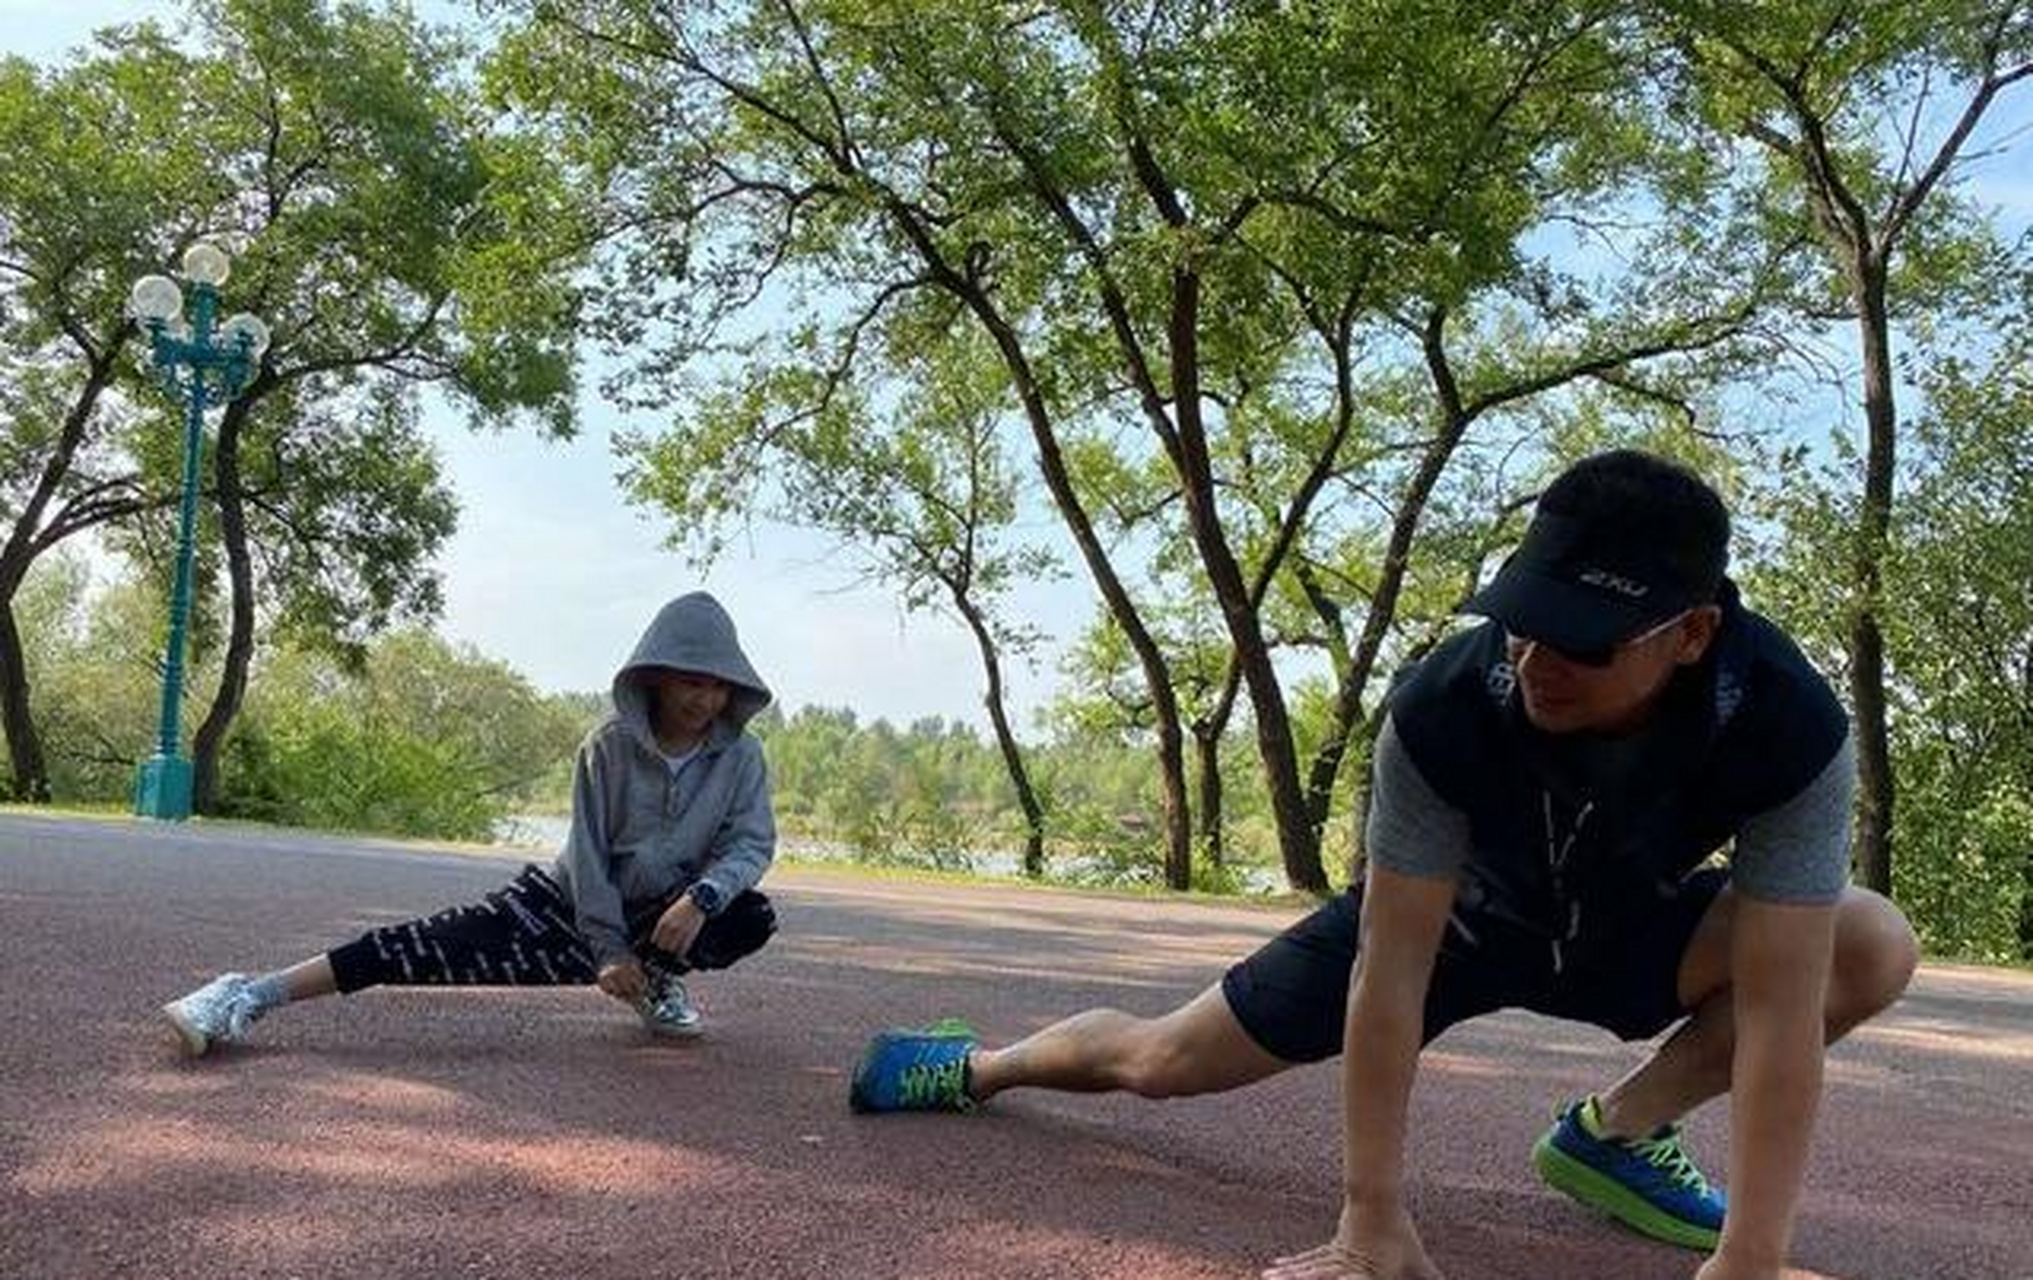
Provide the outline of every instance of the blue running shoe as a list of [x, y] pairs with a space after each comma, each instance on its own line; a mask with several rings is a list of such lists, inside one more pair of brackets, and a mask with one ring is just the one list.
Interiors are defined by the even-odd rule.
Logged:
[[950, 1019], [920, 1030], [890, 1030], [873, 1037], [851, 1077], [850, 1106], [855, 1112], [932, 1111], [968, 1112], [976, 1105], [968, 1092], [968, 1057], [978, 1044], [978, 1037], [966, 1023]]
[[1641, 1139], [1623, 1139], [1601, 1135], [1598, 1104], [1593, 1097], [1566, 1107], [1533, 1150], [1533, 1162], [1541, 1178], [1552, 1187], [1646, 1235], [1675, 1245], [1712, 1252], [1717, 1247], [1726, 1209], [1726, 1193], [1711, 1185], [1682, 1147], [1677, 1125], [1664, 1126]]

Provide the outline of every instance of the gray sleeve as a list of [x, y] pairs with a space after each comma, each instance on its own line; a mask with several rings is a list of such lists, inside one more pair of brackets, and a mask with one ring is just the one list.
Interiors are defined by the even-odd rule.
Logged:
[[1369, 817], [1365, 831], [1365, 850], [1369, 859], [1392, 872], [1431, 879], [1456, 877], [1472, 848], [1468, 815], [1445, 802], [1428, 784], [1401, 741], [1391, 720], [1386, 720], [1375, 745]]
[[622, 898], [610, 871], [613, 815], [609, 813], [603, 740], [595, 736], [582, 745], [574, 764], [571, 826], [559, 861], [570, 889], [577, 927], [588, 942], [598, 962], [603, 965], [628, 954]]
[[733, 799], [723, 824], [715, 837], [711, 862], [698, 878], [711, 883], [720, 895], [722, 909], [742, 892], [757, 885], [773, 860], [776, 838], [766, 760], [758, 742], [751, 738], [742, 739]]
[[1851, 812], [1855, 782], [1854, 747], [1847, 736], [1823, 771], [1799, 793], [1780, 805], [1750, 818], [1737, 835], [1732, 856], [1732, 884], [1746, 896], [1761, 901], [1800, 905], [1827, 905], [1836, 901], [1849, 881]]

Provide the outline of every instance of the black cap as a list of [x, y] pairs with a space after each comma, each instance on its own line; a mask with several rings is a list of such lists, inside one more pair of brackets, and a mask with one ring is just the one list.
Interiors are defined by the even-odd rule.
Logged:
[[1494, 619], [1511, 632], [1570, 654], [1600, 654], [1718, 596], [1727, 563], [1728, 518], [1716, 493], [1680, 464], [1633, 450], [1619, 450], [1582, 460], [1548, 487], [1519, 548], [1465, 608]]
[[1512, 634], [1537, 640], [1567, 653], [1592, 653], [1607, 650], [1695, 606], [1706, 598], [1659, 560], [1632, 554], [1638, 548], [1610, 546], [1589, 537], [1586, 526], [1570, 517], [1540, 515], [1534, 519], [1524, 541], [1491, 582], [1469, 600], [1467, 610], [1496, 619]]

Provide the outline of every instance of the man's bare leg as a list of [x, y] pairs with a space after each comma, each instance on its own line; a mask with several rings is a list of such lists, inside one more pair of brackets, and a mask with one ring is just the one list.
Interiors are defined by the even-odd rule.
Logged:
[[[1605, 1133], [1623, 1137], [1643, 1136], [1729, 1089], [1735, 1044], [1733, 1005], [1728, 979], [1734, 893], [1726, 887], [1697, 928], [1682, 964], [1679, 982], [1682, 1000], [1695, 1011], [1647, 1060], [1597, 1098]], [[1918, 945], [1910, 926], [1891, 903], [1868, 890], [1846, 889], [1837, 911], [1834, 956], [1826, 1005], [1826, 1039], [1831, 1044], [1890, 1005], [1904, 990], [1918, 962]]]
[[1240, 1025], [1218, 983], [1179, 1008], [1157, 1018], [1140, 1018], [1114, 1010], [1094, 1009], [1069, 1017], [1003, 1049], [976, 1049], [969, 1059], [969, 1094], [979, 1102], [1009, 1088], [1034, 1087], [1076, 1092], [1128, 1091], [1152, 1099], [1231, 1090], [1271, 1076], [1292, 1065], [1261, 1048]]

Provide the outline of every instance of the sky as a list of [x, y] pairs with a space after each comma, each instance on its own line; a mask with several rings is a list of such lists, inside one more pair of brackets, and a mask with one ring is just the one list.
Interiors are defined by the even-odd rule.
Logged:
[[[852, 553], [796, 530], [760, 529], [704, 575], [662, 545], [668, 528], [621, 500], [609, 440], [620, 429], [656, 426], [654, 416], [627, 420], [598, 401], [589, 369], [579, 438], [558, 444], [519, 434], [472, 435], [455, 413], [434, 408], [427, 420], [462, 508], [459, 530], [439, 560], [446, 605], [436, 630], [514, 668], [544, 691], [604, 689], [659, 604], [699, 586], [715, 593], [734, 615], [751, 658], [786, 710], [808, 705], [852, 708], [865, 722], [880, 717], [899, 724], [935, 715], [986, 728], [978, 654], [959, 621], [931, 614], [905, 615], [890, 593], [861, 583]], [[176, 13], [169, 0], [0, 0], [0, 50], [40, 61], [58, 58], [102, 25]], [[1044, 629], [1048, 639], [1029, 663], [1015, 661], [1005, 673], [1020, 726], [1054, 693], [1058, 654], [1094, 613], [1093, 590], [1078, 576], [1019, 591], [1010, 612]], [[1974, 193], [2023, 229], [2033, 214], [2033, 167], [2026, 160], [2033, 107], [2021, 92], [2010, 114], [1985, 131], [1990, 140], [2012, 133], [2016, 155], [1984, 166]], [[429, 18], [451, 17], [460, 7], [435, 0], [416, 6]]]
[[[881, 716], [899, 724], [932, 715], [986, 727], [978, 653], [959, 622], [929, 615], [907, 616], [881, 588], [859, 587], [854, 556], [823, 539], [794, 530], [766, 529], [732, 548], [703, 579], [680, 555], [659, 548], [668, 526], [618, 497], [608, 439], [620, 419], [600, 405], [587, 404], [588, 429], [570, 444], [549, 444], [526, 435], [472, 435], [450, 419], [439, 422], [438, 442], [463, 505], [460, 529], [442, 563], [448, 603], [439, 633], [471, 642], [547, 689], [604, 688], [659, 603], [697, 585], [713, 592], [733, 614], [751, 658], [786, 710], [805, 705], [851, 706], [865, 722]], [[1019, 616], [1061, 615], [1069, 632], [1086, 617], [1085, 593], [1062, 582], [1020, 595]], [[1049, 667], [1009, 672], [1019, 715], [1049, 696]]]

